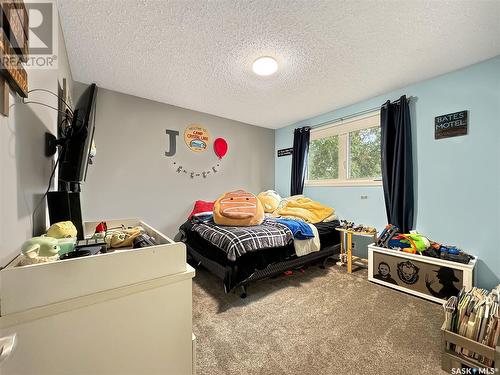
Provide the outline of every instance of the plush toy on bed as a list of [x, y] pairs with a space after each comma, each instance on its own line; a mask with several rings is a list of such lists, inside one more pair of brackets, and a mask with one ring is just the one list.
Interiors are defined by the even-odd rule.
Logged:
[[272, 190], [268, 190], [264, 192], [259, 193], [257, 197], [262, 204], [264, 208], [264, 212], [268, 213], [272, 213], [273, 212], [277, 209], [280, 202], [281, 202], [281, 198], [278, 193]]
[[214, 222], [219, 225], [232, 226], [251, 226], [260, 225], [264, 219], [264, 209], [259, 199], [254, 194], [241, 190], [230, 192], [225, 194], [216, 200], [214, 206]]

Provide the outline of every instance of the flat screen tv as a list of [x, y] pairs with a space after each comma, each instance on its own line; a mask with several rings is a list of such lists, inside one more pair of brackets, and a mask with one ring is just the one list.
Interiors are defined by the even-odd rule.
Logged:
[[80, 183], [86, 180], [87, 171], [90, 160], [90, 153], [94, 136], [95, 125], [96, 97], [98, 89], [95, 83], [87, 87], [78, 100], [73, 112], [73, 117], [62, 146], [62, 154], [59, 163], [59, 190], [72, 191], [80, 192]]

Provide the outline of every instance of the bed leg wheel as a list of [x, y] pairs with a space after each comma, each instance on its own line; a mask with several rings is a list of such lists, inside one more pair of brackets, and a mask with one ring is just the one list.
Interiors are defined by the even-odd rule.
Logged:
[[325, 258], [322, 262], [320, 266], [320, 269], [326, 269], [326, 265], [327, 265], [328, 258]]
[[241, 286], [241, 291], [240, 298], [245, 299], [247, 296], [247, 291], [245, 286]]

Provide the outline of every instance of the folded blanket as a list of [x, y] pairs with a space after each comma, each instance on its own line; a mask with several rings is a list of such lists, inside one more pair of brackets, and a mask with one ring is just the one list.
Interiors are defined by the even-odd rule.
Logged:
[[245, 253], [263, 249], [286, 246], [293, 240], [293, 236], [290, 230], [284, 225], [273, 220], [266, 220], [260, 225], [245, 227], [219, 226], [212, 221], [205, 223], [197, 223], [193, 224], [192, 229], [202, 237], [225, 252], [229, 260], [234, 261]]
[[306, 224], [310, 227], [315, 237], [303, 240], [294, 239], [294, 247], [296, 254], [298, 257], [306, 255], [320, 250], [321, 247], [319, 234], [316, 226], [310, 224]]
[[287, 226], [293, 234], [294, 238], [299, 240], [303, 240], [314, 237], [314, 233], [310, 226], [306, 223], [302, 221], [287, 219], [276, 219], [276, 221], [282, 224]]
[[334, 209], [323, 205], [320, 203], [312, 200], [308, 198], [298, 198], [298, 199], [287, 202], [285, 206], [278, 210], [277, 215], [285, 217], [295, 217], [310, 223], [318, 223], [322, 221], [330, 216], [334, 213]]

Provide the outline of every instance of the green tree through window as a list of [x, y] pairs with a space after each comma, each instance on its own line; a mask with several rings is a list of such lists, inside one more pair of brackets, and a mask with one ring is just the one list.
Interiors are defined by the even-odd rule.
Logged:
[[381, 183], [381, 142], [380, 113], [375, 111], [370, 114], [344, 120], [339, 124], [334, 124], [312, 130], [309, 149], [308, 170], [307, 179], [309, 184], [326, 185], [330, 184], [343, 186], [358, 185], [377, 185]]
[[348, 179], [368, 179], [379, 178], [381, 175], [381, 158], [380, 154], [381, 146], [381, 138], [380, 127], [365, 129], [349, 133], [349, 170]]
[[332, 136], [311, 141], [309, 146], [308, 169], [308, 180], [337, 179], [339, 178], [339, 136]]

